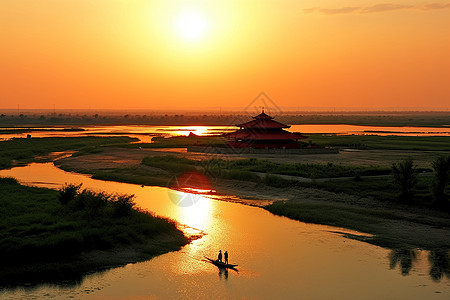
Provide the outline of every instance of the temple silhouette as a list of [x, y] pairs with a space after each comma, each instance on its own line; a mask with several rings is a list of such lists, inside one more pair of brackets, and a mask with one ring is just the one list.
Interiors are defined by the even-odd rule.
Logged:
[[228, 145], [234, 148], [274, 149], [292, 149], [299, 148], [299, 140], [308, 138], [300, 133], [292, 133], [284, 129], [290, 128], [290, 126], [274, 120], [274, 118], [266, 114], [262, 108], [262, 112], [258, 115], [251, 118], [255, 119], [245, 123], [235, 125], [241, 129], [233, 132], [224, 134], [224, 137], [228, 140]]

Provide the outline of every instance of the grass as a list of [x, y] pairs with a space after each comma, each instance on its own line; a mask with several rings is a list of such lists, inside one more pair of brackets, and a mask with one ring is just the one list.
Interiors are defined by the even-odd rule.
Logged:
[[80, 155], [99, 152], [102, 151], [101, 147], [106, 145], [113, 146], [123, 145], [138, 140], [127, 137], [49, 137], [47, 138], [13, 139], [0, 142], [0, 169], [4, 169], [12, 167], [15, 161], [27, 162], [32, 161], [34, 157], [50, 154], [50, 153], [71, 150], [75, 150], [79, 152], [75, 155]]
[[324, 146], [344, 147], [362, 149], [374, 149], [397, 150], [411, 150], [434, 151], [450, 151], [450, 137], [442, 136], [424, 136], [420, 137], [412, 136], [387, 136], [365, 135], [336, 135], [310, 134], [309, 138], [313, 143]]
[[186, 172], [195, 171], [198, 169], [195, 166], [198, 162], [184, 158], [171, 155], [163, 155], [165, 156], [160, 156], [146, 157], [142, 160], [142, 164], [148, 166], [155, 167], [169, 172], [174, 174], [178, 174]]
[[331, 163], [317, 164], [311, 164], [293, 163], [289, 164], [285, 163], [278, 163], [268, 160], [264, 160], [253, 158], [230, 161], [229, 166], [230, 169], [236, 169], [257, 172], [285, 175], [296, 176], [310, 178], [322, 178], [345, 177], [350, 177], [358, 175], [384, 175], [390, 173], [390, 169], [385, 167], [377, 167], [373, 166], [369, 167], [361, 166], [351, 166], [339, 165]]
[[350, 234], [346, 234], [346, 236], [368, 242], [379, 246], [391, 248], [418, 247], [425, 249], [433, 249], [448, 248], [447, 241], [440, 240], [435, 238], [432, 243], [418, 233], [412, 232], [405, 227], [392, 228], [393, 224], [400, 224], [397, 222], [402, 222], [402, 224], [414, 224], [422, 228], [429, 226], [448, 228], [450, 225], [448, 218], [429, 218], [422, 214], [403, 214], [397, 211], [378, 208], [358, 206], [342, 205], [330, 202], [320, 203], [306, 203], [291, 200], [291, 201], [276, 202], [263, 208], [275, 214], [304, 222], [342, 227], [374, 235], [371, 237], [358, 236]]
[[255, 175], [251, 172], [296, 176], [310, 178], [322, 178], [349, 177], [365, 175], [385, 175], [390, 173], [390, 168], [384, 167], [372, 166], [368, 167], [364, 166], [350, 166], [338, 165], [330, 163], [322, 164], [305, 164], [297, 163], [291, 164], [274, 162], [267, 160], [252, 158], [227, 161], [222, 159], [214, 159], [197, 161], [171, 155], [159, 156], [147, 157], [142, 160], [142, 164], [162, 169], [175, 174], [194, 170], [202, 169], [207, 173], [219, 174], [222, 172], [225, 174], [230, 173], [229, 176], [234, 174], [236, 176], [241, 172], [247, 172], [242, 174], [250, 175], [250, 181], [254, 181]]
[[152, 139], [153, 143], [144, 143], [123, 145], [123, 147], [132, 148], [184, 148], [188, 146], [198, 145], [199, 146], [223, 145], [226, 144], [226, 140], [222, 137], [218, 136], [210, 137], [212, 136], [175, 136], [167, 138], [161, 137], [153, 137]]
[[[69, 261], [78, 261], [72, 267], [72, 272], [85, 271], [95, 268], [108, 266], [91, 261], [87, 263], [79, 260], [81, 254], [97, 250], [108, 251], [122, 247], [131, 247], [135, 250], [139, 249], [141, 257], [149, 257], [158, 253], [176, 250], [188, 242], [183, 234], [178, 230], [173, 222], [133, 208], [132, 196], [120, 195], [110, 195], [78, 189], [70, 196], [68, 201], [61, 200], [59, 191], [19, 185], [13, 178], [0, 178], [0, 188], [2, 192], [0, 207], [0, 261], [2, 268], [0, 275], [0, 282], [9, 282], [25, 278], [26, 274], [17, 274], [16, 270], [25, 270], [29, 265], [32, 271], [38, 265], [49, 274], [58, 273], [60, 267]], [[159, 239], [167, 241], [164, 245], [162, 241], [158, 247]], [[55, 269], [50, 268], [46, 265], [53, 265]], [[69, 262], [65, 267], [71, 267]]]
[[138, 184], [150, 186], [166, 186], [171, 177], [167, 176], [157, 175], [159, 176], [139, 175], [127, 172], [122, 170], [117, 172], [98, 171], [93, 174], [92, 179], [98, 179], [108, 181], [112, 181]]
[[[343, 193], [364, 198], [370, 197], [377, 200], [395, 202], [399, 200], [399, 188], [396, 186], [391, 177], [383, 178], [374, 178], [366, 177], [358, 179], [358, 178], [339, 180], [331, 180], [322, 182], [304, 183], [298, 183], [299, 186], [316, 188], [338, 193]], [[418, 177], [418, 182], [413, 191], [413, 203], [424, 206], [428, 206], [432, 205], [432, 176], [425, 175]], [[450, 192], [450, 184], [447, 187], [447, 192]]]
[[[122, 175], [120, 169], [101, 176], [94, 175], [96, 178], [142, 184], [159, 185], [165, 186], [172, 176], [195, 170], [200, 171], [210, 177], [254, 182], [277, 188], [300, 188], [307, 187], [324, 190], [336, 193], [343, 193], [360, 197], [369, 197], [377, 200], [394, 202], [398, 201], [399, 191], [392, 178], [384, 176], [380, 177], [373, 177], [369, 175], [386, 175], [391, 172], [390, 168], [382, 167], [347, 166], [327, 164], [285, 164], [252, 158], [248, 159], [228, 161], [217, 159], [198, 161], [172, 155], [145, 157], [141, 164], [162, 169], [169, 173], [165, 175], [160, 175], [154, 178], [136, 170], [128, 170], [128, 173]], [[418, 182], [414, 189], [413, 204], [424, 206], [432, 206], [432, 176], [425, 173], [418, 177]], [[313, 182], [300, 182], [293, 177], [288, 179], [277, 175], [287, 175], [313, 178]], [[323, 177], [332, 179], [323, 181], [317, 180]], [[450, 186], [447, 186], [447, 193], [450, 193]], [[262, 177], [261, 173], [266, 173]]]

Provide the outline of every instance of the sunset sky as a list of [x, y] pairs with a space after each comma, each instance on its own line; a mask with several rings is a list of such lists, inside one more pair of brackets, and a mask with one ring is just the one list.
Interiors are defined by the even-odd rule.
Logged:
[[0, 108], [16, 108], [18, 104], [24, 108], [62, 108], [161, 109], [166, 108], [243, 107], [263, 90], [281, 107], [349, 108], [354, 107], [386, 108], [399, 107], [419, 107], [425, 109], [450, 109], [450, 0], [365, 0], [266, 0], [182, 1], [160, 0], [0, 0]]

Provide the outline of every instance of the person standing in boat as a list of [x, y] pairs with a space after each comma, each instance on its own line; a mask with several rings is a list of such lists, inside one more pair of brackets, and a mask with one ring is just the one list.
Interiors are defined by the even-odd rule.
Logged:
[[228, 253], [229, 252], [225, 251], [224, 256], [225, 263], [228, 264]]
[[221, 250], [219, 250], [218, 259], [218, 261], [222, 262], [222, 254]]

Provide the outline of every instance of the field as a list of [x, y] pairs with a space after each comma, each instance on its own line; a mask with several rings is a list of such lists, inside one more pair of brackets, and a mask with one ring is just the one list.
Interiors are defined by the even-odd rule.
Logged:
[[132, 197], [124, 195], [108, 195], [75, 188], [70, 193], [70, 186], [63, 197], [62, 192], [41, 188], [22, 186], [11, 178], [0, 178], [0, 189], [2, 193], [0, 205], [0, 262], [2, 266], [0, 273], [1, 286], [23, 282], [75, 279], [87, 272], [146, 259], [158, 254], [176, 250], [188, 242], [172, 221], [157, 217], [134, 209]]
[[365, 135], [334, 135], [310, 134], [308, 139], [319, 145], [329, 146], [346, 147], [354, 149], [381, 149], [385, 150], [428, 151], [450, 151], [450, 141], [449, 137], [443, 136], [422, 136], [418, 137], [414, 136], [387, 136]]
[[[251, 154], [224, 155], [186, 152], [183, 147], [187, 144], [218, 143], [220, 139], [185, 138], [163, 139], [153, 144], [131, 143], [131, 139], [121, 137], [99, 138], [37, 139], [35, 143], [27, 148], [27, 140], [10, 142], [18, 147], [22, 147], [25, 155], [13, 157], [5, 150], [2, 155], [10, 161], [9, 165], [33, 160], [33, 155], [42, 155], [55, 151], [70, 150], [75, 151], [72, 156], [59, 159], [54, 163], [65, 170], [91, 174], [94, 178], [147, 185], [170, 186], [173, 178], [187, 172], [201, 173], [208, 178], [213, 189], [222, 194], [241, 197], [238, 201], [246, 204], [262, 206], [273, 213], [303, 221], [331, 225], [353, 229], [373, 235], [372, 237], [348, 236], [385, 247], [418, 247], [426, 249], [447, 248], [450, 242], [447, 238], [450, 225], [448, 212], [433, 207], [432, 183], [433, 179], [432, 163], [437, 157], [448, 154], [450, 142], [447, 137], [406, 137], [348, 136], [333, 136], [311, 135], [316, 144], [341, 147], [340, 154], [290, 155], [263, 154], [253, 158]], [[418, 182], [413, 191], [414, 196], [409, 203], [398, 203], [400, 188], [394, 183], [390, 166], [408, 157], [412, 158], [419, 171]], [[445, 193], [450, 192], [448, 184]]]
[[[156, 150], [131, 144], [131, 149], [107, 148], [101, 153], [62, 159], [56, 162], [64, 169], [85, 172], [101, 179], [153, 185], [169, 186], [173, 176], [192, 171], [203, 173], [209, 178], [214, 189], [223, 194], [240, 196], [242, 200], [232, 200], [247, 204], [261, 206], [273, 203], [265, 208], [274, 213], [303, 221], [344, 227], [375, 235], [364, 240], [385, 247], [419, 247], [429, 249], [444, 248], [450, 245], [450, 241], [441, 237], [447, 234], [450, 227], [448, 212], [433, 209], [432, 182], [432, 161], [438, 157], [447, 154], [448, 138], [424, 138], [420, 137], [408, 138], [410, 145], [421, 145], [426, 150], [400, 150], [396, 145], [402, 141], [402, 137], [395, 138], [387, 137], [381, 139], [375, 136], [359, 137], [325, 137], [316, 140], [324, 145], [331, 141], [346, 148], [338, 154], [304, 155], [284, 155], [264, 154], [253, 158], [251, 154], [239, 155], [228, 155], [185, 152], [178, 148]], [[414, 189], [414, 199], [408, 204], [398, 203], [399, 189], [394, 183], [391, 173], [391, 165], [402, 160], [410, 156], [421, 173], [418, 177], [418, 183]], [[435, 142], [439, 144], [438, 151], [432, 150]], [[361, 143], [372, 145], [369, 147], [360, 147]], [[348, 237], [360, 239], [357, 235]], [[391, 230], [393, 225], [399, 230]]]
[[36, 161], [36, 157], [48, 155], [53, 152], [70, 151], [78, 151], [77, 155], [89, 153], [97, 153], [102, 151], [102, 146], [109, 145], [108, 146], [125, 144], [138, 140], [127, 137], [69, 137], [65, 138], [58, 137], [54, 138], [41, 138], [19, 139], [13, 139], [0, 142], [0, 169], [4, 169], [9, 168], [20, 163], [27, 163], [32, 161]]

